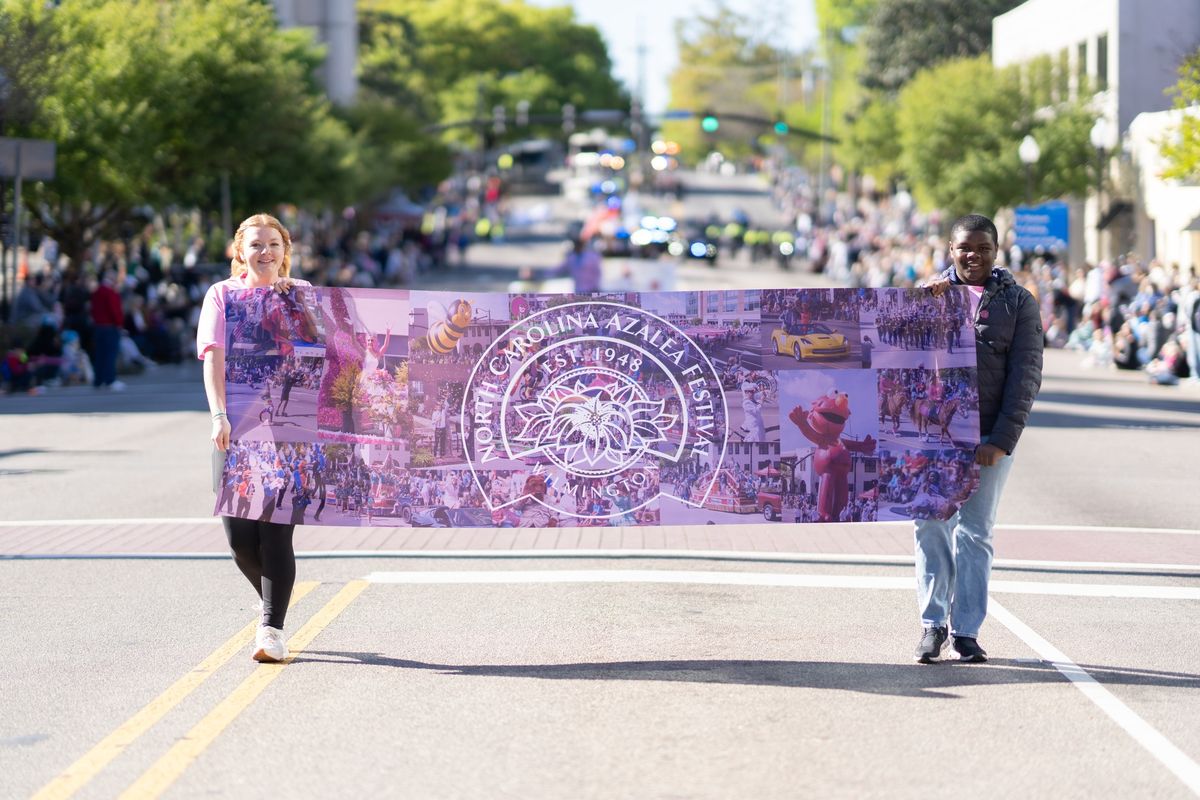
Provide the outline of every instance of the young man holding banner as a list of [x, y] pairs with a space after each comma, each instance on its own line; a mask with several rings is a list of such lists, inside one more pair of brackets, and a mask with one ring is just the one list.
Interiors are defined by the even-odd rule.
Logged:
[[974, 454], [981, 474], [977, 490], [949, 520], [917, 520], [915, 524], [916, 568], [919, 607], [924, 631], [913, 657], [920, 663], [929, 663], [939, 656], [949, 636], [961, 662], [985, 662], [987, 657], [976, 638], [986, 614], [989, 575], [993, 556], [992, 533], [1001, 492], [1012, 465], [1012, 456], [1042, 382], [1043, 334], [1037, 301], [1007, 270], [993, 266], [998, 250], [998, 233], [991, 219], [978, 215], [966, 215], [952, 225], [949, 246], [952, 265], [928, 286], [933, 296], [941, 296], [951, 285], [968, 287], [976, 338], [981, 443]]

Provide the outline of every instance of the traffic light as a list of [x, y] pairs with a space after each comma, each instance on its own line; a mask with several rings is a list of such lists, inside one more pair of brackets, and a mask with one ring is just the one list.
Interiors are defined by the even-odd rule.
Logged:
[[704, 111], [701, 121], [701, 129], [706, 133], [715, 133], [719, 128], [719, 121], [716, 115], [710, 111]]
[[562, 130], [566, 133], [571, 133], [575, 128], [575, 120], [576, 110], [574, 104], [564, 104], [562, 108]]
[[775, 133], [782, 136], [789, 134], [789, 127], [787, 122], [781, 117], [778, 117], [773, 127]]
[[516, 113], [515, 124], [519, 127], [523, 127], [529, 125], [529, 119], [530, 101], [526, 100], [520, 100], [516, 106]]
[[504, 105], [496, 105], [493, 109], [493, 120], [492, 129], [495, 134], [500, 135], [506, 131], [506, 111]]

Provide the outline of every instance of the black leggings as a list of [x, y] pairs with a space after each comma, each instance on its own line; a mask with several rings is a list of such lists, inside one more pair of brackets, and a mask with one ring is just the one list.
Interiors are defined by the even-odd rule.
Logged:
[[296, 574], [296, 564], [292, 540], [295, 525], [279, 524], [252, 519], [222, 516], [222, 522], [236, 564], [263, 600], [262, 623], [275, 628], [283, 628]]

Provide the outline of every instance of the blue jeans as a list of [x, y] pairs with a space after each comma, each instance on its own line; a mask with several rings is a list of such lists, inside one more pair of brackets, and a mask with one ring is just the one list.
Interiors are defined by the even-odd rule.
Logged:
[[987, 611], [988, 584], [993, 556], [992, 531], [1002, 490], [1012, 466], [1013, 456], [1003, 456], [994, 466], [980, 466], [980, 484], [976, 491], [949, 520], [916, 520], [915, 525], [917, 599], [923, 625], [929, 627], [949, 625], [952, 635], [976, 638]]
[[1195, 380], [1200, 380], [1200, 331], [1190, 331], [1185, 334], [1186, 353], [1186, 357], [1190, 373], [1189, 377]]
[[97, 325], [94, 330], [94, 346], [95, 350], [94, 367], [94, 386], [109, 386], [117, 380], [117, 362], [119, 351], [120, 329], [111, 325]]

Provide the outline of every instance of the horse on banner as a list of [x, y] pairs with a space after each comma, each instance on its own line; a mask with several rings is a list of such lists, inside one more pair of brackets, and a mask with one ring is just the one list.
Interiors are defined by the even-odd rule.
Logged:
[[935, 426], [941, 429], [937, 439], [938, 444], [948, 439], [953, 444], [953, 438], [948, 430], [959, 409], [961, 401], [957, 396], [947, 400], [924, 399], [914, 401], [910, 411], [911, 418], [916, 426], [918, 435], [926, 440], [929, 436], [931, 428]]
[[907, 393], [902, 386], [897, 384], [884, 394], [880, 407], [880, 426], [889, 418], [892, 422], [892, 434], [896, 434], [899, 429], [901, 412], [905, 411], [910, 402]]

